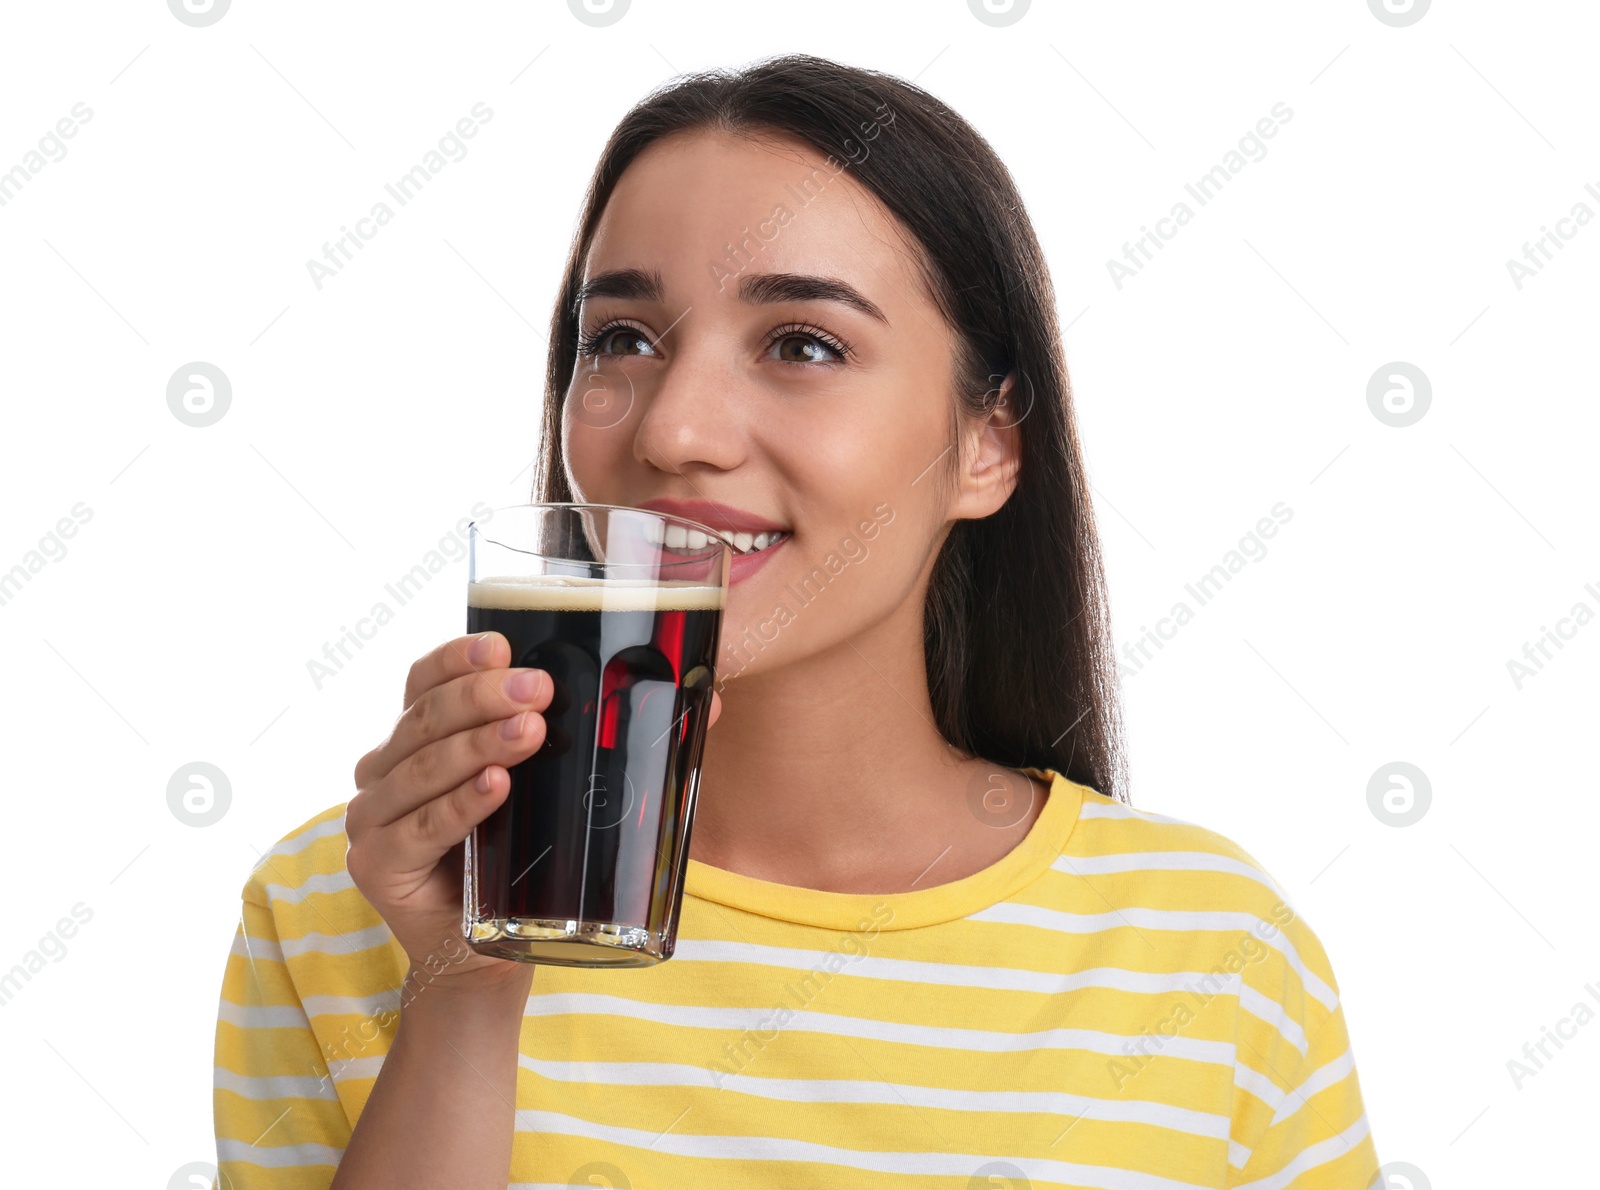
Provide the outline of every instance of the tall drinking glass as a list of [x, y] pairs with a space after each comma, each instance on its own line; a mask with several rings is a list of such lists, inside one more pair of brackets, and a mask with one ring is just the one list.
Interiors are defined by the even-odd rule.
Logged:
[[513, 666], [547, 671], [555, 682], [544, 744], [511, 770], [507, 801], [469, 835], [465, 848], [464, 935], [474, 950], [494, 957], [572, 967], [642, 967], [670, 958], [674, 950], [703, 746], [708, 725], [732, 543], [719, 532], [692, 521], [623, 506], [546, 503], [501, 508], [471, 526], [467, 632], [498, 631], [510, 641]]

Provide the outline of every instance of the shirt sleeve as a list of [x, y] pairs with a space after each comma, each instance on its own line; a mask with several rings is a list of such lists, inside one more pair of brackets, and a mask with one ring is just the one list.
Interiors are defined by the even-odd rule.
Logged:
[[[1229, 1185], [1241, 1190], [1368, 1190], [1378, 1176], [1378, 1163], [1364, 1108], [1342, 1008], [1339, 1004], [1308, 1039], [1305, 1054], [1294, 1063], [1280, 1065], [1284, 1050], [1240, 1056], [1266, 1068], [1267, 1078], [1255, 1077], [1255, 1091], [1246, 1094], [1255, 1113], [1272, 1113], [1252, 1149], [1235, 1143], [1236, 1156]], [[1263, 1095], [1278, 1102], [1258, 1102]]]
[[220, 1190], [327, 1190], [352, 1132], [329, 1068], [285, 959], [271, 909], [245, 898], [225, 971], [215, 1035], [214, 1117]]

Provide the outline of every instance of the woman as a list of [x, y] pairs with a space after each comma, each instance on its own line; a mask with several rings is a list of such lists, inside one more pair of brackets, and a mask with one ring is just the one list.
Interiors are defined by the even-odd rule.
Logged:
[[1265, 871], [1227, 838], [1126, 806], [1106, 599], [1047, 271], [1011, 177], [986, 143], [949, 108], [906, 82], [808, 56], [680, 80], [627, 114], [598, 163], [553, 320], [537, 499], [654, 507], [728, 530], [783, 529], [763, 565], [731, 588], [675, 957], [652, 968], [621, 971], [537, 967], [478, 956], [460, 941], [460, 843], [508, 794], [507, 768], [539, 748], [552, 684], [494, 633], [448, 641], [412, 666], [395, 732], [355, 766], [356, 794], [279, 842], [249, 880], [217, 1025], [216, 1111], [220, 1166], [234, 1187], [593, 1185], [645, 1187], [1367, 1187], [1377, 1170], [1335, 985], [1324, 951]]

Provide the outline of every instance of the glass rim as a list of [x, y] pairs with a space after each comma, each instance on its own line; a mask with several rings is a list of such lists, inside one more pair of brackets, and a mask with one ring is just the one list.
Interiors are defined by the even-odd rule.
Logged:
[[[588, 502], [531, 502], [523, 504], [509, 505], [491, 509], [493, 514], [522, 509], [564, 509], [593, 508], [641, 514], [685, 525], [696, 529], [736, 551], [737, 546], [726, 533], [688, 518], [644, 508]], [[473, 519], [469, 524], [469, 532], [480, 527], [479, 519]]]
[[[494, 530], [475, 519], [469, 522], [468, 536], [471, 543], [485, 542], [511, 552], [553, 563], [627, 570], [651, 570], [661, 575], [678, 568], [699, 567], [704, 565], [710, 555], [703, 554], [669, 559], [663, 557], [649, 562], [591, 562], [548, 554], [511, 545], [487, 536]], [[592, 508], [642, 514], [697, 529], [709, 537], [708, 545], [717, 544], [724, 546], [730, 559], [738, 553], [737, 545], [724, 534], [700, 523], [670, 514], [635, 507], [584, 502], [530, 502], [491, 509], [491, 513], [528, 509], [571, 509]]]

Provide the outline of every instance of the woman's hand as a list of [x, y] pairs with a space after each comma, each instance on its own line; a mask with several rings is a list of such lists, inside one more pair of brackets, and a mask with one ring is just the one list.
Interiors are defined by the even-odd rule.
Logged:
[[[541, 712], [550, 705], [554, 682], [543, 670], [509, 667], [510, 645], [502, 634], [490, 632], [451, 640], [418, 660], [408, 674], [403, 712], [388, 740], [360, 758], [353, 773], [358, 791], [346, 809], [347, 866], [355, 885], [384, 919], [417, 968], [441, 969], [439, 975], [491, 983], [532, 973], [527, 964], [481, 955], [469, 949], [462, 936], [463, 840], [503, 802], [511, 789], [508, 768], [532, 755], [544, 743], [546, 727]], [[711, 722], [720, 714], [720, 699], [713, 694]]]
[[[509, 796], [509, 767], [530, 756], [543, 744], [554, 682], [546, 672], [509, 666], [511, 649], [503, 634], [488, 632], [449, 641], [413, 664], [406, 685], [404, 710], [388, 740], [361, 758], [354, 771], [358, 791], [346, 807], [347, 867], [356, 885], [386, 921], [430, 991], [405, 1004], [391, 1045], [335, 1174], [334, 1190], [403, 1185], [504, 1186], [508, 1175], [518, 1071], [518, 1045], [535, 965], [478, 955], [462, 938], [462, 842]], [[720, 701], [713, 697], [712, 720], [720, 713]]]
[[416, 661], [407, 677], [402, 714], [387, 741], [360, 758], [354, 774], [358, 792], [346, 808], [347, 866], [356, 886], [383, 917], [417, 969], [424, 967], [453, 979], [464, 976], [491, 983], [517, 974], [523, 964], [476, 954], [462, 938], [462, 844], [468, 834], [502, 804], [511, 789], [508, 768], [533, 754], [545, 741], [545, 722], [540, 712], [550, 704], [554, 683], [544, 670], [508, 668], [511, 648], [502, 634], [491, 632], [453, 639]]

